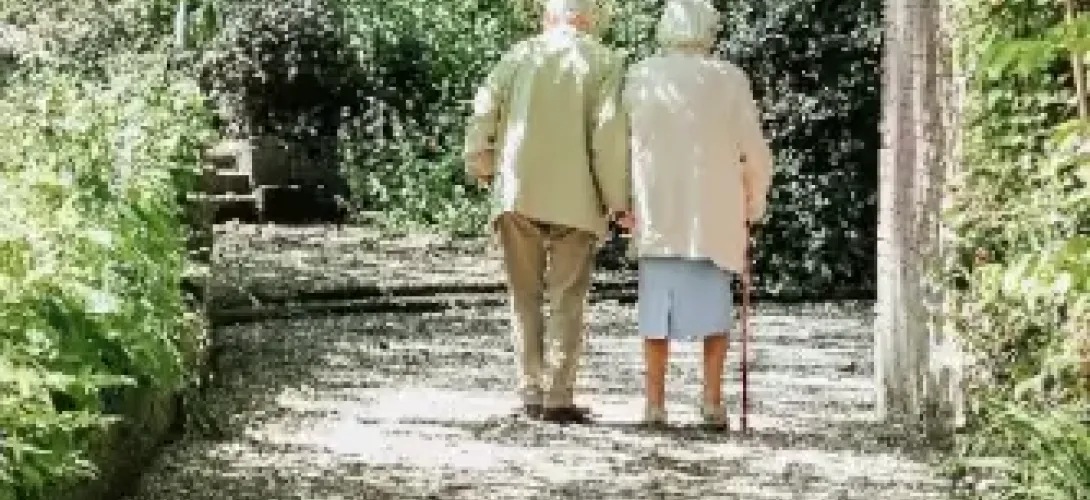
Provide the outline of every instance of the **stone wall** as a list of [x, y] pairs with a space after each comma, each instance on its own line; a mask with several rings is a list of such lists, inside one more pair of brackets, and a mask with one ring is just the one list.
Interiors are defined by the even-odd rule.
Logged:
[[[117, 416], [122, 419], [92, 437], [88, 458], [98, 469], [94, 478], [56, 485], [42, 497], [54, 500], [115, 500], [126, 495], [146, 468], [157, 456], [162, 446], [180, 435], [186, 424], [186, 413], [192, 410], [186, 404], [194, 388], [188, 387], [177, 390], [166, 388], [140, 387], [121, 392]], [[193, 330], [182, 333], [190, 348], [186, 355], [191, 359], [190, 371], [197, 380], [205, 378], [210, 365], [208, 361], [210, 329], [205, 321], [196, 321]]]

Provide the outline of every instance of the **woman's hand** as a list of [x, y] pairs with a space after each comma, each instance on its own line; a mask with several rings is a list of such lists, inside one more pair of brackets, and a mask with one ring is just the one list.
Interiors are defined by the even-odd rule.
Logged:
[[491, 151], [482, 151], [473, 156], [468, 159], [469, 173], [477, 182], [480, 187], [488, 187], [491, 185], [495, 175], [495, 164], [494, 153]]

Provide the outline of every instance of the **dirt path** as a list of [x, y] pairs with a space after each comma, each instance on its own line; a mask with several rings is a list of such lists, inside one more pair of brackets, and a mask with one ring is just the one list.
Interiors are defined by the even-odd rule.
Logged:
[[[189, 437], [165, 450], [129, 500], [280, 499], [708, 499], [944, 499], [944, 484], [924, 462], [922, 453], [911, 453], [881, 437], [869, 419], [874, 400], [870, 363], [870, 320], [867, 306], [763, 308], [755, 319], [754, 370], [751, 375], [755, 433], [747, 436], [706, 434], [686, 425], [695, 421], [699, 379], [696, 346], [680, 344], [675, 351], [668, 394], [677, 428], [659, 432], [641, 431], [635, 424], [642, 410], [640, 351], [632, 330], [634, 306], [601, 301], [592, 305], [587, 352], [580, 382], [581, 399], [602, 416], [598, 425], [565, 427], [527, 421], [512, 415], [512, 358], [504, 309], [497, 306], [450, 310], [437, 314], [375, 313], [277, 320], [227, 327], [219, 331], [222, 375], [210, 394], [213, 411], [228, 415], [224, 439]], [[737, 401], [737, 357], [732, 357], [728, 395]], [[450, 263], [441, 274], [458, 276], [458, 266]], [[468, 261], [479, 270], [489, 265], [479, 258]], [[380, 268], [413, 267], [393, 260]]]

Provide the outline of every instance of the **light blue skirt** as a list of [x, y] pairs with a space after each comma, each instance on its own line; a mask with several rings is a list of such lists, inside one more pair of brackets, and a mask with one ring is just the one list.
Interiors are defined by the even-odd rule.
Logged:
[[733, 273], [721, 269], [708, 259], [689, 259], [677, 257], [644, 257], [639, 259], [638, 320], [640, 333], [644, 338], [659, 339], [700, 340], [710, 335], [729, 333], [734, 326]]

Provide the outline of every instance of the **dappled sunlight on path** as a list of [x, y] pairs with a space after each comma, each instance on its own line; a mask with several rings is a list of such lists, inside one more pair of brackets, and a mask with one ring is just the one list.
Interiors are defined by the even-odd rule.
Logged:
[[[280, 321], [233, 327], [223, 332], [228, 367], [216, 402], [235, 415], [226, 442], [187, 440], [169, 451], [153, 473], [145, 479], [140, 499], [157, 500], [215, 498], [226, 489], [235, 498], [249, 498], [256, 476], [270, 475], [259, 498], [334, 498], [338, 495], [389, 498], [566, 498], [560, 491], [601, 498], [697, 498], [742, 495], [746, 498], [866, 498], [935, 498], [940, 486], [926, 466], [877, 441], [866, 431], [873, 401], [868, 377], [843, 373], [844, 352], [823, 357], [812, 347], [783, 345], [819, 341], [825, 331], [850, 336], [838, 328], [823, 328], [821, 317], [800, 317], [794, 324], [758, 317], [753, 395], [756, 403], [752, 435], [710, 435], [687, 424], [697, 421], [694, 403], [699, 380], [692, 346], [678, 349], [670, 386], [672, 417], [680, 424], [673, 430], [652, 433], [635, 426], [641, 407], [638, 345], [617, 322], [625, 321], [628, 307], [604, 302], [594, 306], [583, 399], [601, 416], [597, 425], [565, 427], [530, 422], [511, 414], [515, 404], [507, 377], [512, 365], [503, 322], [494, 311], [453, 311], [442, 316], [371, 315]], [[866, 343], [844, 341], [840, 346], [864, 361], [868, 355]], [[731, 400], [737, 400], [737, 382], [727, 382]], [[854, 323], [861, 340], [866, 321]], [[473, 325], [473, 330], [451, 329], [451, 325]]]
[[[642, 354], [633, 327], [634, 306], [605, 301], [591, 305], [587, 349], [577, 397], [600, 416], [594, 425], [566, 427], [529, 421], [513, 413], [516, 403], [512, 393], [513, 358], [503, 306], [451, 309], [442, 313], [380, 313], [329, 315], [228, 326], [218, 330], [221, 375], [209, 394], [211, 412], [222, 417], [222, 440], [191, 436], [171, 446], [145, 476], [132, 500], [281, 499], [688, 499], [692, 498], [799, 499], [944, 499], [944, 483], [925, 462], [929, 454], [902, 443], [872, 420], [871, 326], [867, 305], [762, 307], [754, 319], [751, 434], [711, 434], [694, 427], [700, 378], [698, 345], [678, 344], [673, 354], [668, 390], [673, 429], [649, 432], [636, 425], [642, 411]], [[725, 395], [736, 409], [739, 390], [736, 350], [731, 356]]]

